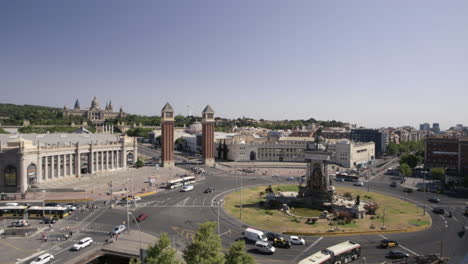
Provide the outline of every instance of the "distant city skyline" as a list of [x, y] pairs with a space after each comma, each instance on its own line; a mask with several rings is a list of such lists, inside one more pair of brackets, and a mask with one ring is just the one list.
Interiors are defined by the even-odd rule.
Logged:
[[166, 102], [170, 102], [176, 113], [186, 115], [189, 104], [194, 115], [199, 115], [207, 104], [212, 106], [217, 116], [229, 118], [247, 117], [272, 120], [301, 119], [336, 120], [373, 128], [409, 125], [416, 128], [423, 123], [439, 123], [442, 131], [458, 124], [468, 125], [466, 103], [468, 96], [468, 15], [468, 2], [464, 1], [389, 1], [385, 2], [365, 1], [336, 2], [326, 1], [138, 1], [84, 1], [74, 2], [52, 1], [22, 2], [9, 0], [0, 2], [0, 33], [4, 41], [0, 42], [0, 103], [28, 104], [72, 108], [77, 97], [82, 108], [87, 108], [95, 95], [103, 107], [111, 99], [115, 110], [122, 106], [125, 112], [135, 114], [158, 115]]

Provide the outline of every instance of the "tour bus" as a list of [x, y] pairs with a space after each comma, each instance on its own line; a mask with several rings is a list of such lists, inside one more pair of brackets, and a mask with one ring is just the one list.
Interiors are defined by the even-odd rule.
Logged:
[[299, 264], [344, 264], [356, 260], [360, 258], [361, 250], [361, 246], [354, 242], [350, 241], [346, 241], [341, 243], [322, 250], [300, 261]]
[[69, 215], [69, 209], [64, 207], [58, 206], [48, 206], [44, 207], [40, 206], [32, 206], [27, 210], [29, 215], [29, 218], [40, 218], [38, 219], [45, 218], [49, 219], [52, 218], [57, 219], [61, 219]]
[[0, 206], [0, 217], [15, 218], [19, 217], [22, 218], [25, 212], [28, 208], [27, 206]]
[[195, 177], [193, 176], [189, 176], [169, 181], [168, 182], [166, 186], [167, 189], [171, 189], [179, 187], [185, 185], [189, 185], [195, 183]]

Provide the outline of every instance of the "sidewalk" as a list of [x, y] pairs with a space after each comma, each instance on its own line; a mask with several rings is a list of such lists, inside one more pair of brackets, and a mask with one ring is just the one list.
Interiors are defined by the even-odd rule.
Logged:
[[[107, 200], [111, 198], [109, 194], [112, 185], [112, 192], [118, 197], [122, 196], [127, 193], [127, 189], [135, 194], [144, 193], [152, 191], [157, 191], [162, 184], [181, 175], [192, 173], [177, 167], [173, 169], [149, 167], [143, 167], [141, 168], [130, 168], [109, 172], [97, 173], [93, 175], [87, 175], [77, 178], [66, 178], [38, 185], [39, 190], [26, 193], [25, 200], [61, 200]], [[154, 177], [155, 181], [150, 187], [149, 181], [150, 177]]]

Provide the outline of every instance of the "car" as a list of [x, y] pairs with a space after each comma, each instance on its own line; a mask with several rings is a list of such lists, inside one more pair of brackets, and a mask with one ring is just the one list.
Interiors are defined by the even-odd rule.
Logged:
[[440, 199], [435, 197], [433, 197], [429, 199], [430, 202], [435, 203], [440, 203]]
[[345, 180], [345, 179], [341, 177], [337, 177], [336, 179], [335, 177], [335, 181], [340, 182], [344, 182]]
[[57, 221], [57, 219], [53, 218], [43, 218], [40, 222], [40, 224], [55, 224]]
[[143, 221], [149, 217], [150, 216], [144, 213], [142, 213], [137, 216], [139, 217], [136, 217], [136, 221], [139, 222]]
[[283, 248], [289, 248], [291, 247], [291, 243], [283, 238], [279, 239], [274, 239], [272, 244], [273, 244], [274, 247]]
[[255, 246], [255, 248], [259, 251], [264, 253], [273, 254], [275, 251], [276, 250], [274, 246], [273, 246], [267, 242], [261, 241], [256, 241]]
[[29, 223], [25, 220], [17, 220], [11, 223], [12, 228], [13, 227], [25, 227], [29, 226]]
[[398, 243], [396, 241], [388, 239], [385, 239], [381, 241], [380, 246], [383, 248], [388, 248], [397, 247], [398, 245]]
[[445, 214], [445, 210], [442, 208], [434, 208], [433, 211], [433, 213], [438, 214]]
[[126, 231], [126, 229], [125, 225], [119, 225], [115, 227], [110, 233], [112, 235], [117, 235], [121, 234], [125, 229]]
[[287, 181], [294, 181], [294, 177], [291, 176], [287, 178]]
[[49, 202], [51, 203], [45, 203], [46, 208], [47, 207], [50, 207], [59, 206], [59, 204], [54, 202]]
[[403, 188], [403, 192], [409, 193], [413, 193], [413, 189], [409, 188], [405, 188], [404, 190]]
[[77, 210], [77, 207], [73, 205], [69, 205], [67, 204], [62, 206], [66, 208], [69, 210], [73, 211]]
[[94, 240], [90, 237], [85, 237], [72, 246], [72, 250], [78, 251], [88, 246], [92, 245], [93, 241]]
[[54, 261], [54, 256], [52, 254], [46, 253], [44, 254], [43, 254], [34, 259], [30, 264], [43, 264], [50, 263], [53, 259]]
[[276, 239], [284, 239], [281, 235], [281, 234], [273, 232], [268, 232], [264, 235], [266, 236], [268, 240], [272, 241]]
[[10, 203], [6, 203], [5, 206], [19, 206], [19, 203], [12, 202]]
[[65, 206], [70, 206], [79, 207], [79, 204], [74, 202], [68, 202], [70, 203], [66, 203]]
[[210, 187], [208, 188], [203, 192], [205, 193], [209, 193], [214, 192], [214, 187]]
[[190, 191], [194, 189], [194, 186], [192, 185], [186, 185], [184, 186], [183, 186], [181, 190], [182, 192], [186, 192]]
[[397, 183], [396, 182], [392, 182], [390, 185], [390, 187], [396, 187], [397, 185]]
[[304, 239], [297, 236], [290, 236], [289, 242], [294, 245], [305, 245], [305, 241]]
[[398, 250], [394, 250], [390, 251], [387, 255], [386, 258], [397, 259], [401, 259], [410, 257], [409, 256], [409, 254]]
[[353, 184], [355, 186], [364, 186], [364, 182], [360, 181]]

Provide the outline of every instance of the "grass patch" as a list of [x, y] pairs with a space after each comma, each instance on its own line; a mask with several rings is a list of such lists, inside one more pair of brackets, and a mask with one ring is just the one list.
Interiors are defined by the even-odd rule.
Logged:
[[[320, 218], [315, 224], [306, 224], [306, 217], [318, 217], [322, 213], [318, 210], [313, 210], [305, 208], [295, 208], [290, 212], [295, 215], [305, 217], [291, 217], [275, 209], [266, 209], [260, 206], [260, 202], [265, 201], [265, 189], [269, 186], [259, 186], [242, 190], [242, 216], [241, 220], [247, 224], [266, 230], [281, 232], [326, 232], [330, 229], [329, 221]], [[387, 195], [348, 188], [337, 188], [337, 192], [342, 194], [347, 192], [354, 196], [360, 195], [361, 200], [371, 200], [379, 205], [375, 216], [368, 215], [363, 219], [357, 219], [353, 222], [343, 225], [337, 225], [338, 228], [345, 231], [370, 231], [369, 227], [372, 225], [378, 229], [384, 224], [389, 230], [396, 229], [402, 229], [417, 226], [428, 226], [432, 223], [429, 214], [422, 216], [422, 209], [413, 204]], [[229, 194], [224, 197], [224, 208], [227, 213], [237, 218], [240, 218], [240, 192], [238, 191]], [[279, 191], [298, 191], [298, 185], [276, 185], [271, 187], [275, 192]]]
[[430, 223], [429, 221], [417, 219], [412, 219], [414, 220], [410, 220], [409, 223], [410, 224], [417, 226], [429, 225]]

